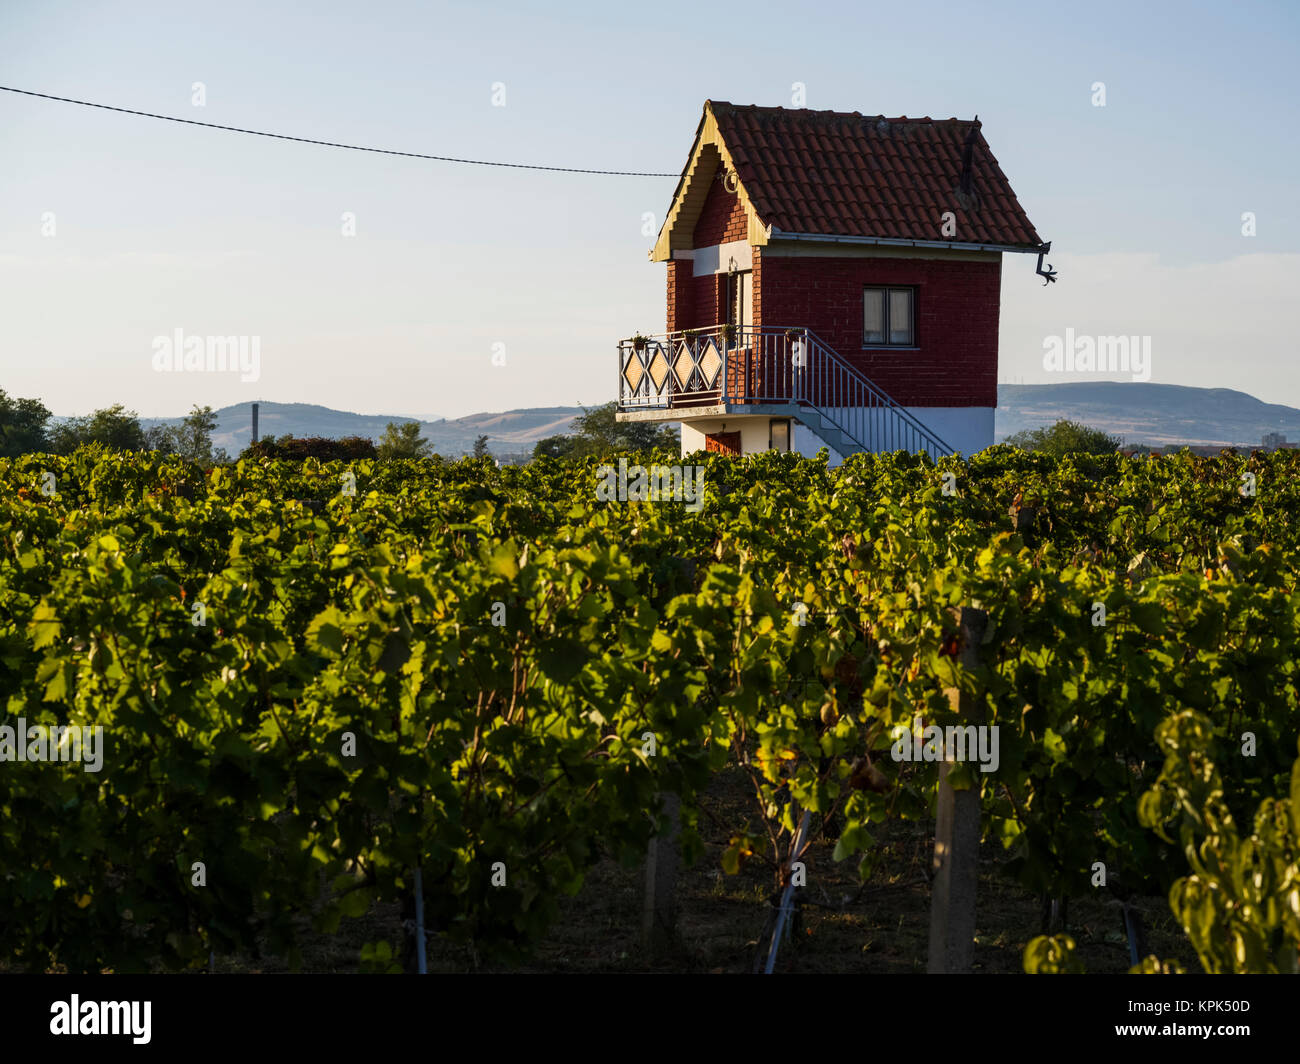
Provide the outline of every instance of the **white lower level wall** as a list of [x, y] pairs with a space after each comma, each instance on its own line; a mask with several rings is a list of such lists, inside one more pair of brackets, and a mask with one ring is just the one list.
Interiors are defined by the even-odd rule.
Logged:
[[[908, 412], [956, 451], [967, 457], [994, 444], [995, 407], [952, 407], [920, 408], [907, 408]], [[687, 421], [683, 421], [681, 428], [682, 456], [705, 448], [705, 435], [721, 432], [741, 431], [741, 450], [745, 454], [768, 450], [770, 437], [769, 424], [772, 418], [766, 415], [743, 415]], [[844, 458], [808, 427], [796, 421], [793, 425], [791, 449], [812, 458], [823, 447], [829, 447], [831, 467], [841, 464]], [[846, 411], [834, 408], [830, 413], [833, 418], [842, 417]]]
[[[930, 408], [910, 407], [906, 410], [923, 425], [957, 452], [967, 457], [993, 444], [995, 408], [971, 407], [944, 407]], [[793, 449], [812, 458], [822, 446], [830, 448], [831, 467], [837, 466], [844, 458], [811, 429], [799, 423], [794, 432]], [[843, 424], [853, 425], [843, 408], [835, 408], [829, 411], [833, 420], [844, 419]]]
[[843, 456], [809, 428], [801, 423], [795, 422], [793, 429], [791, 446], [793, 450], [808, 458], [814, 458], [823, 446], [830, 451], [830, 468], [836, 467], [844, 460]]
[[682, 421], [681, 434], [681, 452], [683, 456], [698, 451], [705, 450], [705, 435], [739, 431], [741, 435], [741, 453], [746, 454], [769, 450], [770, 443], [770, 427], [771, 417], [764, 415], [742, 415], [687, 421]]
[[956, 451], [967, 457], [994, 444], [995, 420], [995, 407], [936, 407], [932, 408], [908, 407], [908, 412]]

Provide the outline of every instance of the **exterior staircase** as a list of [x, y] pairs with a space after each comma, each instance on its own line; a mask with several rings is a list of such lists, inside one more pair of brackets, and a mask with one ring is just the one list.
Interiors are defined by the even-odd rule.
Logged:
[[802, 330], [801, 348], [792, 353], [792, 363], [804, 362], [802, 378], [796, 381], [796, 418], [843, 456], [860, 451], [924, 450], [936, 459], [953, 453], [953, 449], [936, 433], [894, 400], [836, 351], [809, 330]]
[[794, 415], [795, 419], [813, 432], [833, 450], [846, 457], [853, 453], [869, 450], [865, 445], [851, 436], [842, 428], [821, 411], [811, 407], [803, 407]]
[[936, 459], [953, 453], [953, 448], [808, 328], [738, 328], [720, 325], [708, 330], [689, 330], [653, 337], [639, 337], [619, 342], [619, 413], [662, 411], [663, 419], [697, 416], [759, 414], [796, 419], [845, 458], [856, 452], [925, 451]]

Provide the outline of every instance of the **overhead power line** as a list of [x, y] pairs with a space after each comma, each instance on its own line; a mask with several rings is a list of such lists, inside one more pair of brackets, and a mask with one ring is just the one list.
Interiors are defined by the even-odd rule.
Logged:
[[0, 85], [0, 90], [34, 97], [171, 122], [186, 124], [262, 137], [378, 154], [472, 165], [609, 176], [680, 177], [675, 173], [637, 172], [566, 167], [491, 161], [401, 151], [363, 146], [242, 128], [147, 112], [58, 96]]

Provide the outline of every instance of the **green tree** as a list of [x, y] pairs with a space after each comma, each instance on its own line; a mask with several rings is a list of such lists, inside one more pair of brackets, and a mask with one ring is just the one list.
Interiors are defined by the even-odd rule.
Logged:
[[126, 410], [120, 403], [107, 408], [100, 409], [87, 416], [69, 419], [55, 426], [50, 435], [51, 448], [58, 454], [70, 454], [83, 444], [100, 443], [113, 450], [126, 451], [140, 451], [148, 449], [149, 441], [135, 412]]
[[144, 449], [170, 455], [177, 452], [177, 434], [172, 427], [164, 424], [158, 424], [144, 430]]
[[146, 440], [151, 443], [155, 441], [171, 445], [150, 448], [178, 454], [191, 461], [207, 466], [227, 462], [229, 458], [223, 448], [213, 448], [211, 435], [218, 423], [213, 409], [206, 405], [201, 407], [196, 404], [179, 426], [168, 426], [157, 436], [152, 436], [153, 430], [146, 433]]
[[27, 453], [43, 452], [49, 448], [47, 425], [52, 413], [37, 399], [11, 398], [0, 388], [0, 456], [12, 457]]
[[565, 457], [575, 454], [579, 446], [579, 438], [573, 435], [556, 435], [541, 439], [534, 444], [533, 458], [544, 456]]
[[427, 455], [429, 446], [426, 438], [420, 436], [420, 423], [413, 421], [403, 423], [389, 422], [377, 446], [377, 456], [382, 459], [414, 458]]
[[1022, 431], [1007, 438], [1004, 442], [1021, 450], [1041, 452], [1056, 457], [1075, 453], [1106, 454], [1116, 452], [1123, 442], [1122, 437], [1109, 435], [1104, 432], [1073, 421], [1063, 419], [1051, 426]]
[[490, 452], [488, 446], [488, 441], [489, 437], [486, 435], [479, 435], [476, 439], [473, 448], [473, 457], [477, 458], [490, 457]]
[[548, 437], [538, 441], [534, 448], [534, 457], [549, 455], [562, 457], [596, 455], [619, 451], [638, 452], [660, 449], [676, 449], [680, 443], [678, 431], [656, 422], [619, 422], [616, 418], [617, 404], [613, 401], [593, 408], [582, 407], [584, 413], [575, 419], [573, 434]]

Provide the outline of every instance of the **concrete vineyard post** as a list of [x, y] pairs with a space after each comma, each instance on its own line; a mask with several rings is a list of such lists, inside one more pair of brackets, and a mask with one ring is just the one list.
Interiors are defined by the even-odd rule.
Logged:
[[680, 799], [676, 794], [663, 794], [663, 831], [650, 840], [645, 864], [646, 884], [642, 929], [644, 945], [652, 954], [662, 954], [671, 948], [676, 938], [676, 881], [679, 867]]
[[[954, 764], [950, 748], [941, 763], [936, 815], [928, 973], [970, 972], [972, 964], [976, 914], [976, 898], [981, 809], [979, 769], [974, 764], [974, 787], [956, 791], [948, 780]], [[988, 627], [987, 612], [963, 606], [959, 614], [960, 664], [965, 670], [977, 669], [982, 657], [981, 645]], [[950, 687], [946, 691], [951, 706], [959, 713], [962, 725], [984, 725], [984, 710], [974, 697]]]

